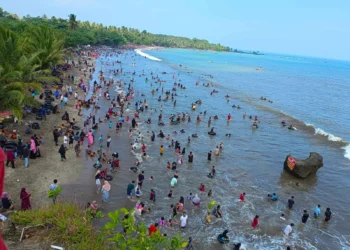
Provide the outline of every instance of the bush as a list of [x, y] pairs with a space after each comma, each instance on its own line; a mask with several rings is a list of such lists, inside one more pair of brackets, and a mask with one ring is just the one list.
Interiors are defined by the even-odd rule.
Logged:
[[25, 226], [46, 225], [49, 229], [49, 235], [47, 240], [49, 240], [50, 244], [55, 244], [63, 246], [67, 249], [82, 250], [92, 249], [97, 250], [103, 250], [108, 249], [106, 246], [106, 240], [103, 234], [95, 230], [92, 225], [92, 218], [86, 211], [78, 207], [77, 205], [69, 203], [58, 204], [47, 207], [43, 207], [36, 210], [17, 211], [9, 218], [16, 224]]

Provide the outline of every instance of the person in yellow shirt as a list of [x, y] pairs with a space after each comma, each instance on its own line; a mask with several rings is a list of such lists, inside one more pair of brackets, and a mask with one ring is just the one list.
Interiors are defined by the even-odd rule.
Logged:
[[206, 223], [209, 224], [211, 221], [211, 216], [210, 212], [208, 212], [205, 218], [206, 219]]
[[164, 148], [163, 145], [161, 145], [160, 150], [160, 155], [162, 156], [164, 152]]

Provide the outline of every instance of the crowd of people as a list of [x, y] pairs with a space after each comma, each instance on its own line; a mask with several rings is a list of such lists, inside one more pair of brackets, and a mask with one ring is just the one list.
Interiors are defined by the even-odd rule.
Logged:
[[[137, 101], [135, 93], [138, 93], [130, 83], [125, 87], [121, 81], [116, 82], [112, 79], [105, 78], [102, 68], [99, 74], [99, 79], [93, 81], [92, 76], [94, 69], [90, 70], [91, 78], [89, 83], [81, 79], [76, 81], [79, 88], [83, 91], [84, 95], [73, 94], [71, 86], [66, 86], [66, 92], [57, 95], [63, 108], [69, 97], [74, 97], [75, 107], [80, 115], [83, 107], [91, 109], [91, 113], [84, 118], [82, 128], [77, 127], [75, 119], [65, 112], [61, 119], [66, 122], [59, 127], [55, 127], [53, 131], [53, 140], [59, 148], [58, 152], [62, 161], [66, 161], [66, 150], [73, 147], [77, 157], [85, 151], [86, 156], [96, 159], [94, 181], [97, 191], [101, 196], [102, 202], [110, 202], [111, 183], [109, 183], [113, 178], [113, 173], [117, 172], [120, 167], [118, 152], [109, 151], [113, 146], [111, 133], [118, 133], [123, 129], [129, 130], [129, 137], [132, 142], [131, 151], [136, 155], [140, 149], [142, 160], [147, 160], [150, 153], [140, 133], [138, 125], [142, 121], [144, 112], [148, 110], [146, 124], [152, 124], [152, 114], [158, 113], [156, 120], [159, 126], [167, 126], [163, 116], [163, 106], [151, 107], [143, 95]], [[159, 157], [165, 157], [165, 151], [172, 149], [177, 157], [177, 161], [168, 161], [166, 167], [173, 175], [169, 184], [170, 188], [167, 197], [172, 198], [179, 181], [179, 173], [177, 169], [183, 164], [183, 158], [186, 154], [184, 144], [192, 142], [190, 135], [185, 143], [172, 139], [171, 134], [165, 135], [161, 129], [157, 136], [153, 131], [150, 135], [151, 144], [157, 139], [161, 140], [165, 139], [170, 142], [169, 149], [162, 144], [159, 148]], [[149, 226], [149, 236], [165, 227], [171, 227], [176, 224], [183, 233], [189, 225], [190, 219], [184, 207], [185, 197], [180, 195], [179, 201], [170, 205], [171, 217], [167, 219], [163, 216]], [[146, 213], [152, 212], [151, 207], [147, 207], [144, 201], [143, 186], [145, 178], [145, 171], [139, 168], [143, 164], [138, 161], [129, 169], [138, 176], [126, 186], [126, 197], [131, 200], [137, 199], [134, 216], [141, 216]], [[25, 167], [29, 167], [28, 158], [40, 156], [40, 137], [34, 135], [21, 152]], [[187, 194], [186, 199], [194, 208], [201, 208], [201, 195], [207, 190], [203, 183], [193, 187], [199, 193]], [[221, 203], [216, 205], [205, 213], [204, 224], [208, 225], [212, 224], [212, 217], [219, 220], [224, 217], [224, 213], [221, 209]], [[190, 123], [191, 119], [189, 113], [184, 112], [172, 115], [170, 124], [185, 122]], [[31, 209], [30, 194], [23, 188], [20, 195], [22, 201], [21, 209]], [[166, 97], [176, 105], [176, 88], [185, 89], [184, 85], [175, 81], [172, 91], [168, 91]], [[221, 142], [214, 150], [207, 153], [207, 159], [210, 163], [213, 155], [219, 158], [225, 145]], [[15, 209], [10, 197], [5, 191], [2, 195], [2, 206], [6, 209]], [[224, 228], [222, 233], [217, 236], [217, 240], [222, 244], [226, 244], [230, 242], [229, 234], [230, 230]], [[112, 59], [116, 52], [101, 52], [101, 57], [108, 61], [108, 66], [117, 65]], [[151, 93], [159, 92], [164, 93], [163, 81], [156, 75], [151, 73], [152, 80], [160, 86]], [[123, 78], [123, 69], [119, 66], [114, 68], [109, 70], [115, 76]], [[153, 187], [148, 196], [149, 202], [156, 204], [158, 197]], [[14, 167], [14, 160], [17, 156], [13, 155], [12, 151], [7, 151], [7, 163]], [[101, 123], [107, 123], [109, 130], [104, 134], [96, 134]], [[196, 151], [187, 153], [187, 162], [192, 165], [196, 159]], [[282, 231], [287, 237], [293, 230], [294, 223], [288, 223]], [[108, 110], [101, 110], [104, 117], [97, 117], [96, 113], [101, 107], [101, 102], [108, 103]], [[217, 174], [214, 164], [206, 176], [214, 181]], [[324, 215], [324, 223], [330, 222], [332, 216], [331, 209], [327, 208]], [[250, 226], [254, 229], [260, 226], [259, 215], [255, 215]], [[95, 212], [100, 208], [94, 200], [88, 203], [87, 208]], [[306, 208], [301, 216], [301, 222], [305, 224], [309, 218], [309, 214]], [[111, 87], [116, 85], [121, 89], [126, 88], [115, 96], [111, 93]], [[211, 125], [211, 116], [208, 121], [209, 130], [208, 137], [217, 135]], [[278, 197], [276, 193], [268, 194], [267, 202], [277, 201]], [[321, 205], [317, 205], [313, 212], [316, 219], [321, 215]], [[289, 210], [293, 209], [295, 203], [293, 195], [286, 204]], [[253, 121], [253, 126], [257, 128], [260, 122], [257, 116], [249, 116]], [[246, 248], [241, 243], [237, 242], [233, 246], [233, 250], [241, 250]], [[190, 237], [186, 248], [190, 250], [196, 238]], [[239, 197], [239, 202], [246, 202], [246, 193], [242, 192]], [[50, 185], [50, 190], [55, 190], [57, 186], [57, 179]], [[135, 109], [132, 113], [124, 111], [133, 107], [132, 102], [135, 102]], [[200, 123], [202, 119], [199, 113], [195, 122]], [[206, 195], [210, 197], [214, 194], [210, 189]], [[230, 112], [227, 116], [228, 123], [232, 118]], [[280, 218], [285, 222], [286, 217], [283, 213]], [[195, 104], [191, 103], [190, 109], [196, 109]], [[153, 176], [149, 177], [151, 185], [157, 185], [152, 182]], [[213, 119], [218, 119], [218, 115], [212, 115]], [[140, 148], [135, 147], [134, 144], [141, 144]], [[193, 134], [191, 138], [196, 138], [198, 134]], [[90, 99], [88, 92], [92, 89]], [[211, 91], [211, 95], [219, 91]], [[60, 137], [63, 142], [59, 146]], [[52, 203], [56, 203], [55, 196]], [[179, 132], [174, 131], [173, 136]], [[245, 112], [242, 119], [246, 118]], [[185, 133], [181, 129], [179, 133]], [[228, 138], [232, 134], [226, 134]]]

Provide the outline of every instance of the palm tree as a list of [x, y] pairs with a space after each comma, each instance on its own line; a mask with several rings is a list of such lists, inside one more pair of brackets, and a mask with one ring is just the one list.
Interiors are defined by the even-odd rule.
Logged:
[[39, 65], [39, 69], [43, 70], [48, 69], [53, 66], [62, 62], [64, 55], [63, 50], [64, 52], [64, 42], [63, 38], [58, 35], [54, 30], [50, 28], [46, 25], [44, 25], [34, 29], [30, 33], [30, 37], [26, 46], [26, 51], [29, 53], [40, 52], [37, 57], [37, 62], [40, 66]]
[[26, 43], [26, 39], [20, 41], [19, 39], [12, 31], [6, 30], [0, 27], [0, 110], [11, 111], [20, 121], [22, 118], [23, 110], [22, 108], [23, 104], [34, 103], [34, 99], [31, 98], [29, 88], [40, 89], [41, 85], [36, 82], [43, 76], [41, 71], [36, 71], [39, 65], [35, 63], [40, 52], [28, 54], [24, 53], [24, 44]]
[[75, 30], [78, 25], [78, 23], [76, 19], [76, 15], [72, 14], [69, 15], [69, 20], [70, 28], [73, 30]]

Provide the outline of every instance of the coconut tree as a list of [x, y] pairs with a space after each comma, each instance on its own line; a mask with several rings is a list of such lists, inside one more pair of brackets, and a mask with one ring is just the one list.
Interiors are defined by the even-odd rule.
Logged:
[[45, 25], [39, 27], [32, 30], [29, 35], [30, 37], [26, 45], [26, 52], [30, 54], [33, 53], [39, 52], [36, 63], [40, 65], [39, 68], [41, 70], [49, 69], [50, 67], [62, 62], [64, 55], [64, 39], [57, 34], [54, 30]]
[[75, 30], [78, 24], [77, 20], [76, 19], [76, 15], [72, 14], [69, 15], [69, 20], [70, 28], [73, 30]]
[[39, 65], [35, 63], [40, 52], [29, 54], [24, 53], [24, 44], [26, 43], [26, 39], [20, 41], [16, 35], [12, 31], [6, 30], [0, 27], [0, 110], [10, 110], [20, 121], [22, 117], [22, 108], [23, 104], [32, 103], [35, 101], [31, 98], [29, 90], [31, 88], [40, 89], [41, 85], [36, 82], [42, 77], [43, 77], [42, 72], [36, 70]]

